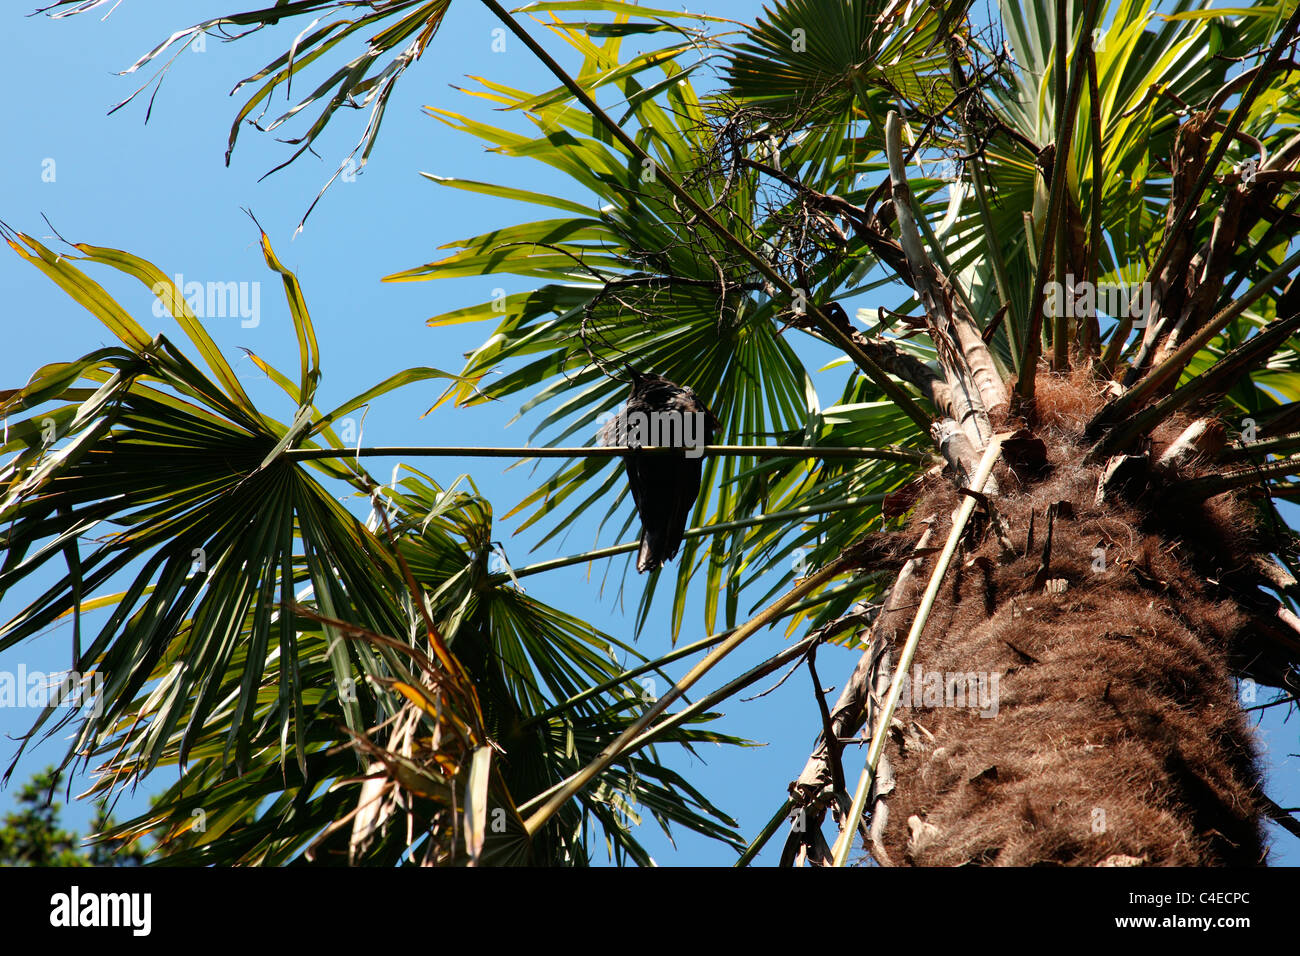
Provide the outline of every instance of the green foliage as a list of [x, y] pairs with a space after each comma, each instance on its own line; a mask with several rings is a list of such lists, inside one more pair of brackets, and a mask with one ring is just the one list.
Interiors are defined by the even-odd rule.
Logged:
[[107, 812], [106, 800], [98, 801], [86, 840], [60, 826], [61, 804], [52, 800], [63, 778], [61, 771], [51, 767], [35, 775], [13, 795], [17, 809], [6, 814], [0, 822], [0, 866], [68, 867], [73, 866], [137, 866], [145, 863], [148, 853], [138, 846], [126, 844], [120, 840], [102, 838], [103, 834], [114, 827], [113, 817]]
[[[78, 255], [57, 255], [31, 237], [13, 233], [8, 243], [102, 321], [123, 344], [39, 370], [24, 388], [0, 393], [10, 424], [0, 506], [5, 525], [0, 595], [45, 568], [67, 565], [58, 581], [0, 627], [0, 648], [13, 646], [65, 616], [105, 612], [102, 626], [78, 651], [77, 668], [104, 678], [100, 705], [86, 708], [68, 755], [97, 755], [107, 762], [94, 791], [105, 795], [164, 766], [178, 767], [180, 777], [144, 814], [110, 828], [114, 840], [154, 834], [169, 863], [281, 863], [307, 858], [395, 865], [417, 850], [387, 816], [348, 841], [337, 831], [358, 809], [357, 773], [387, 772], [411, 795], [402, 803], [428, 861], [454, 862], [466, 855], [452, 840], [474, 765], [491, 767], [475, 779], [517, 820], [513, 794], [539, 794], [577, 768], [640, 714], [646, 704], [615, 653], [643, 661], [630, 647], [488, 575], [493, 509], [476, 493], [440, 488], [418, 471], [386, 490], [346, 456], [297, 462], [291, 452], [343, 448], [330, 423], [397, 386], [447, 374], [424, 368], [396, 374], [330, 412], [312, 404], [320, 373], [315, 333], [302, 291], [262, 236], [266, 264], [281, 275], [301, 354], [297, 382], [253, 355], [253, 360], [291, 399], [288, 425], [258, 410], [183, 298], [156, 266], [115, 250], [77, 245]], [[675, 823], [736, 844], [733, 822], [647, 750], [608, 772], [594, 791], [521, 848], [518, 830], [495, 831], [480, 852], [496, 859], [586, 863], [594, 826], [619, 858], [650, 861], [627, 824], [638, 801], [665, 827]], [[153, 288], [208, 366], [210, 378], [164, 335], [150, 336], [77, 263], [116, 268]], [[663, 736], [661, 744], [740, 741], [697, 728], [708, 714]], [[371, 521], [360, 521], [339, 501], [337, 487], [371, 502]], [[122, 529], [96, 538], [87, 555], [77, 541], [100, 520]], [[511, 760], [474, 763], [475, 752], [507, 745]], [[103, 593], [115, 573], [135, 576], [125, 592]], [[400, 745], [375, 734], [396, 723], [409, 728]], [[55, 714], [51, 707], [36, 719], [35, 731]]]

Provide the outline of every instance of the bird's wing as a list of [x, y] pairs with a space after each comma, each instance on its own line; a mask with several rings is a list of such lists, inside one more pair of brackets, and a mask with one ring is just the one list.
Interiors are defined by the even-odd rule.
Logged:
[[686, 459], [674, 462], [676, 469], [673, 478], [673, 492], [669, 498], [669, 506], [664, 535], [663, 547], [665, 552], [665, 560], [676, 556], [681, 545], [686, 527], [697, 500], [701, 479], [701, 459]]
[[690, 387], [684, 387], [683, 390], [687, 396], [689, 405], [692, 411], [704, 413], [706, 422], [708, 443], [712, 444], [715, 437], [721, 430], [721, 423], [708, 407]]

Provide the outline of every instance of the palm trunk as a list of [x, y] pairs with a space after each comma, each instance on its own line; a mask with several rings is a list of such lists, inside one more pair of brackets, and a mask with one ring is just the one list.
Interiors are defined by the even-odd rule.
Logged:
[[[926, 625], [903, 702], [894, 715], [889, 752], [895, 788], [872, 808], [884, 821], [876, 854], [880, 861], [921, 865], [1256, 865], [1263, 862], [1260, 780], [1254, 747], [1230, 671], [1251, 626], [1251, 617], [1227, 587], [1232, 574], [1250, 565], [1249, 521], [1241, 505], [1222, 499], [1180, 506], [1158, 490], [1133, 481], [1127, 494], [1102, 466], [1084, 467], [1078, 413], [1088, 389], [1040, 375], [1038, 433], [1048, 439], [1046, 468], [1003, 472], [995, 511], [1006, 524], [985, 520], [966, 540]], [[925, 575], [915, 576], [876, 627], [879, 639], [897, 643], [907, 631]], [[939, 515], [931, 534], [940, 541], [959, 499], [950, 482], [935, 481], [915, 507], [915, 515]], [[1162, 438], [1169, 443], [1182, 428], [1171, 422]]]

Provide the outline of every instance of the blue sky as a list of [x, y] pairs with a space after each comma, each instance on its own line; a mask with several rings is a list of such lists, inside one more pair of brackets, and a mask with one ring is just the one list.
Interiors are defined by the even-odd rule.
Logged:
[[[279, 368], [296, 365], [297, 347], [278, 283], [264, 267], [247, 207], [267, 231], [282, 262], [297, 273], [316, 324], [325, 375], [317, 405], [329, 408], [399, 369], [422, 364], [454, 370], [490, 330], [484, 323], [429, 330], [424, 321], [448, 309], [488, 299], [498, 285], [512, 292], [529, 288], [528, 280], [501, 278], [382, 284], [381, 277], [440, 257], [439, 245], [522, 218], [513, 204], [433, 185], [420, 172], [498, 182], [542, 192], [573, 188], [538, 164], [496, 156], [422, 113], [422, 105], [442, 106], [501, 123], [483, 104], [452, 88], [476, 74], [522, 89], [547, 90], [555, 83], [513, 37], [493, 53], [495, 19], [478, 3], [454, 3], [440, 35], [396, 89], [370, 163], [354, 182], [336, 182], [295, 239], [295, 226], [359, 133], [363, 113], [340, 115], [303, 159], [259, 183], [262, 174], [287, 157], [290, 147], [246, 127], [228, 169], [223, 160], [230, 123], [242, 100], [227, 96], [234, 83], [282, 51], [294, 26], [225, 45], [209, 37], [204, 52], [181, 52], [144, 123], [148, 93], [111, 117], [105, 114], [150, 75], [114, 76], [170, 32], [231, 8], [228, 0], [173, 0], [163, 6], [126, 1], [101, 22], [98, 12], [60, 21], [24, 16], [12, 4], [3, 15], [0, 54], [22, 86], [1, 105], [7, 148], [0, 152], [0, 219], [55, 245], [43, 215], [68, 239], [128, 250], [190, 280], [261, 283], [260, 323], [245, 328], [238, 318], [212, 319], [207, 326], [256, 400], [286, 417], [286, 400], [239, 350], [246, 347]], [[674, 764], [752, 835], [769, 819], [803, 765], [820, 722], [805, 671], [760, 700], [730, 700], [719, 728], [763, 744], [748, 748], [704, 748]], [[0, 354], [0, 385], [18, 386], [38, 367], [112, 344], [110, 334], [31, 266], [6, 251], [0, 253], [6, 347]], [[515, 403], [423, 414], [439, 393], [432, 383], [411, 387], [375, 404], [364, 421], [363, 444], [526, 444], [529, 421], [508, 427]], [[616, 587], [621, 564], [602, 590], [602, 568], [575, 567], [525, 579], [529, 593], [629, 640], [641, 579], [631, 574], [621, 600]], [[425, 459], [417, 464], [445, 485], [467, 471], [502, 516], [550, 472], [490, 460]], [[651, 820], [641, 833], [659, 864], [727, 864], [735, 858], [726, 847], [678, 831], [674, 846]], [[1274, 708], [1260, 729], [1269, 749], [1274, 797], [1288, 806], [1300, 804], [1293, 732], [1283, 731]], [[0, 656], [0, 670], [67, 668], [70, 630], [58, 629]], [[515, 565], [595, 547], [595, 521], [579, 521], [563, 539], [529, 555], [530, 535], [514, 536], [510, 521], [498, 533]], [[150, 331], [176, 332], [172, 321], [155, 318], [146, 288], [95, 273]], [[56, 739], [28, 750], [0, 802], [5, 808], [17, 784], [62, 754], [65, 743]], [[786, 639], [773, 631], [757, 638], [723, 669], [727, 679], [771, 655]], [[817, 656], [823, 683], [839, 685], [857, 656], [830, 646]], [[639, 640], [644, 653], [667, 650], [666, 603], [661, 600]], [[0, 708], [0, 732], [14, 736], [28, 728], [33, 711]], [[759, 3], [729, 1], [706, 11], [743, 19], [758, 12]], [[822, 402], [829, 405], [843, 384], [842, 371], [817, 376]], [[35, 594], [31, 588], [7, 596], [0, 613], [6, 619]], [[703, 636], [699, 608], [690, 609], [683, 641]], [[830, 353], [803, 347], [809, 368], [818, 368]], [[1300, 859], [1286, 840], [1278, 843], [1278, 862]], [[75, 807], [65, 818], [83, 828], [89, 810]], [[371, 460], [372, 473], [386, 480], [393, 464]], [[119, 817], [145, 801], [141, 791], [123, 802]], [[758, 862], [772, 864], [782, 841], [777, 838]], [[7, 765], [14, 746], [6, 740], [0, 758]]]

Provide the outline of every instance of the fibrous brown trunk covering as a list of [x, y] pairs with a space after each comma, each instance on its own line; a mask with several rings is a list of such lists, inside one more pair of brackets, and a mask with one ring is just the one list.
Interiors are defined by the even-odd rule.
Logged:
[[[898, 788], [889, 795], [883, 845], [892, 862], [925, 865], [996, 864], [1258, 865], [1263, 862], [1258, 769], [1250, 732], [1227, 663], [1249, 623], [1239, 605], [1220, 591], [1220, 579], [1247, 562], [1250, 523], [1245, 510], [1223, 499], [1179, 508], [1151, 492], [1132, 502], [1113, 492], [1103, 501], [1096, 498], [1103, 467], [1083, 468], [1084, 447], [1077, 443], [1088, 408], [1083, 387], [1053, 377], [1055, 385], [1040, 379], [1038, 436], [1047, 443], [1048, 468], [1036, 475], [1002, 472], [995, 507], [1010, 534], [1000, 536], [994, 523], [968, 538], [924, 631], [904, 701], [895, 716], [889, 751]], [[932, 537], [943, 541], [958, 496], [948, 481], [935, 480], [914, 509], [915, 516], [938, 514]], [[918, 575], [879, 633], [901, 642], [927, 575]], [[1051, 509], [1048, 561], [1043, 562]], [[1174, 437], [1186, 422], [1168, 427]]]

